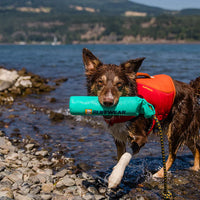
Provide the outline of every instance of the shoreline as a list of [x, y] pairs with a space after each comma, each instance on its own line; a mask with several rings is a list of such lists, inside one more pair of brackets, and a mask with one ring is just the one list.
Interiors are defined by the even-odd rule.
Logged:
[[6, 45], [26, 46], [31, 45], [35, 46], [39, 45], [44, 46], [57, 46], [74, 45], [166, 45], [164, 44], [168, 45], [172, 44], [173, 45], [182, 45], [186, 44], [191, 45], [189, 44], [193, 45], [197, 44], [198, 46], [200, 43], [200, 41], [171, 41], [165, 40], [167, 41], [163, 41], [158, 40], [158, 41], [140, 42], [121, 42], [123, 41], [115, 42], [106, 42], [94, 41], [82, 42], [72, 41], [72, 43], [64, 44], [59, 44], [53, 45], [50, 43], [0, 43], [1, 46]]

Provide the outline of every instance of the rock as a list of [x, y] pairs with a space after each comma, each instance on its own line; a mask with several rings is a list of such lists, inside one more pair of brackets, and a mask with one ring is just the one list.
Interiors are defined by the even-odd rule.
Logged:
[[0, 91], [2, 91], [8, 88], [12, 85], [13, 85], [16, 80], [19, 76], [17, 72], [18, 71], [11, 71], [1, 68], [0, 71]]
[[49, 99], [50, 104], [51, 103], [55, 103], [56, 102], [56, 98], [53, 97]]
[[48, 194], [41, 194], [41, 196], [42, 200], [51, 200], [52, 198], [52, 196]]
[[95, 199], [94, 195], [93, 195], [89, 193], [85, 193], [87, 194], [83, 195], [84, 200], [95, 200]]
[[95, 196], [95, 200], [102, 200], [106, 198], [102, 195], [95, 195], [94, 198]]
[[51, 200], [52, 199], [52, 195], [48, 194], [42, 194], [40, 195], [42, 199], [43, 200]]
[[58, 178], [64, 177], [67, 173], [69, 171], [66, 169], [64, 169], [60, 171], [55, 174], [55, 177]]
[[28, 196], [29, 195], [22, 195], [18, 193], [17, 193], [14, 195], [15, 199], [16, 200], [35, 200], [33, 198]]
[[42, 192], [47, 193], [49, 193], [53, 191], [54, 187], [55, 186], [51, 183], [46, 183], [48, 184], [43, 184], [42, 187]]
[[12, 82], [4, 81], [0, 80], [0, 91], [2, 91], [11, 87], [12, 86]]
[[4, 197], [0, 197], [0, 200], [13, 200], [13, 199], [8, 197], [2, 196]]
[[75, 184], [75, 180], [71, 178], [70, 178], [67, 176], [65, 176], [62, 181], [65, 186], [74, 186]]
[[16, 149], [17, 148], [13, 146], [10, 141], [9, 141], [3, 137], [0, 137], [0, 149], [6, 150], [10, 152], [14, 152]]
[[25, 147], [26, 149], [30, 151], [31, 150], [35, 147], [35, 144], [27, 144]]
[[33, 185], [32, 187], [31, 185], [30, 194], [34, 194], [35, 195], [40, 193], [41, 189], [42, 188], [38, 185]]
[[52, 111], [50, 111], [49, 118], [54, 121], [59, 121], [63, 120], [65, 116], [63, 114], [54, 112]]
[[98, 194], [98, 192], [96, 188], [92, 186], [91, 186], [87, 188], [88, 191], [93, 194]]
[[67, 81], [69, 79], [66, 77], [64, 78], [60, 78], [53, 81], [57, 84], [55, 85], [60, 85], [62, 83]]
[[13, 194], [13, 193], [11, 189], [7, 187], [4, 187], [0, 189], [0, 197], [4, 197], [2, 196], [7, 197], [12, 199], [14, 197]]
[[15, 182], [20, 181], [22, 180], [23, 176], [23, 174], [21, 172], [17, 171], [15, 171], [15, 172], [7, 176], [8, 179], [15, 183]]
[[51, 199], [54, 200], [72, 200], [70, 199], [74, 200], [70, 197], [68, 195], [67, 197], [62, 195], [56, 195]]
[[27, 88], [28, 87], [32, 87], [32, 83], [30, 79], [31, 79], [31, 76], [23, 76], [19, 77], [15, 83], [15, 87], [23, 87]]
[[48, 155], [48, 151], [42, 150], [43, 151], [38, 151], [34, 154], [37, 156], [43, 156], [44, 157]]
[[104, 187], [100, 187], [98, 190], [100, 191], [98, 192], [102, 194], [106, 193], [106, 190], [108, 190]]
[[174, 184], [179, 185], [184, 185], [190, 182], [188, 181], [190, 180], [185, 179], [187, 178], [181, 177], [177, 177], [179, 178], [174, 178], [173, 180]]
[[87, 171], [91, 169], [92, 167], [86, 163], [79, 163], [77, 166], [78, 168], [84, 171]]

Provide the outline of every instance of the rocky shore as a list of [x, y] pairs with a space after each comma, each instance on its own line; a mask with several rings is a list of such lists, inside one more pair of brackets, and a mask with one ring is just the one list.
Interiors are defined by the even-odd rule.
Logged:
[[[31, 142], [23, 139], [22, 143], [24, 147], [23, 149], [17, 147], [12, 144], [2, 131], [0, 134], [0, 200], [9, 200], [13, 199], [18, 200], [61, 200], [98, 199], [105, 199], [106, 187], [99, 187], [98, 189], [92, 186], [96, 181], [91, 176], [84, 172], [79, 173], [78, 175], [74, 172], [78, 170], [74, 163], [74, 159], [65, 157], [57, 158], [50, 156], [47, 150], [38, 150], [37, 144]], [[65, 164], [66, 168], [61, 168], [62, 164]]]
[[[32, 94], [40, 94], [45, 92], [49, 92], [55, 89], [55, 86], [52, 86], [48, 84], [48, 80], [37, 75], [29, 72], [24, 68], [18, 71], [14, 70], [8, 70], [6, 69], [2, 66], [0, 66], [0, 103], [1, 105], [6, 104], [12, 104], [16, 98], [20, 96], [24, 96]], [[55, 85], [57, 84], [56, 82]]]

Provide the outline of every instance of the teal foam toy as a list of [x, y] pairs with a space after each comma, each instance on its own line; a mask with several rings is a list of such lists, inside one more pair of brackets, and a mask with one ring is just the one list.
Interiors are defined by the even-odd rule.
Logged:
[[73, 115], [102, 115], [107, 116], [105, 115], [124, 116], [138, 116], [139, 114], [143, 114], [145, 118], [149, 118], [153, 117], [154, 114], [155, 116], [155, 110], [153, 106], [154, 105], [149, 104], [146, 100], [136, 96], [132, 97], [120, 97], [117, 105], [110, 107], [105, 107], [100, 104], [97, 96], [72, 96], [69, 103], [70, 113]]

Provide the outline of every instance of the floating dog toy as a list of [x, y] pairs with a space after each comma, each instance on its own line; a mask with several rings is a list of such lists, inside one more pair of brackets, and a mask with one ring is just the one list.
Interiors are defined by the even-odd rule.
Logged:
[[139, 114], [143, 114], [145, 118], [149, 118], [153, 117], [154, 114], [155, 116], [155, 110], [153, 106], [154, 105], [149, 104], [146, 100], [136, 96], [132, 97], [120, 97], [117, 105], [111, 107], [107, 107], [103, 106], [99, 103], [98, 98], [97, 96], [72, 96], [69, 103], [70, 113], [73, 115], [98, 115], [125, 116], [138, 116]]

